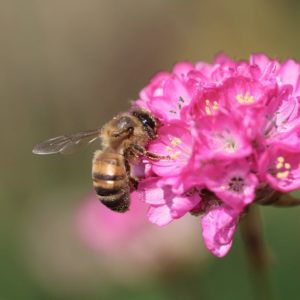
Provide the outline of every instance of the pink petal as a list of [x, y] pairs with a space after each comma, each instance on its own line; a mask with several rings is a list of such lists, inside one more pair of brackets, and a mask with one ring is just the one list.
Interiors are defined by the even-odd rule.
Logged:
[[169, 224], [173, 219], [171, 215], [170, 209], [166, 205], [162, 205], [160, 206], [151, 206], [148, 211], [148, 217], [150, 221], [151, 222], [159, 226], [163, 226]]
[[286, 62], [282, 64], [281, 69], [280, 67], [279, 75], [283, 84], [289, 84], [293, 86], [294, 90], [298, 87], [299, 82], [300, 70], [300, 66], [295, 61], [291, 60], [287, 60]]
[[181, 196], [174, 197], [172, 201], [171, 214], [173, 218], [179, 218], [186, 214], [188, 212], [192, 210], [200, 201], [200, 197], [197, 195], [193, 195], [189, 197], [179, 197]]
[[201, 221], [202, 233], [205, 245], [210, 252], [214, 255], [218, 257], [222, 257], [226, 255], [230, 249], [232, 245], [232, 240], [237, 226], [238, 216], [232, 211], [221, 206], [216, 208], [211, 209], [207, 214], [202, 217]]

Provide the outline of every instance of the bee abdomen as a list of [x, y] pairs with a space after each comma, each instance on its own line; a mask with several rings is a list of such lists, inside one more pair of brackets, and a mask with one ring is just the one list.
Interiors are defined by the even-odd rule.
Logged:
[[127, 177], [123, 174], [124, 175], [113, 175], [98, 173], [93, 173], [92, 177], [93, 177], [94, 180], [100, 180], [109, 181], [113, 181], [122, 180], [126, 178]]
[[129, 193], [126, 191], [122, 191], [122, 192], [110, 198], [108, 197], [98, 195], [99, 200], [106, 206], [112, 210], [114, 211], [121, 212], [125, 212], [128, 210], [129, 206]]
[[129, 191], [128, 187], [127, 178], [125, 175], [110, 175], [98, 173], [93, 173], [94, 188], [99, 199], [102, 203], [112, 210], [120, 212], [124, 212], [128, 210], [129, 202]]
[[123, 212], [127, 211], [129, 206], [129, 192], [127, 189], [119, 188], [105, 188], [97, 186], [95, 186], [95, 190], [98, 197], [101, 202], [106, 206], [114, 211]]
[[116, 195], [120, 193], [120, 188], [107, 188], [99, 186], [95, 186], [95, 190], [97, 194], [97, 195], [101, 197], [112, 196]]
[[112, 210], [120, 212], [124, 212], [128, 210], [129, 202], [129, 193], [128, 178], [125, 167], [124, 162], [124, 157], [112, 152], [95, 153], [93, 164], [92, 177], [95, 190], [100, 201], [105, 205]]

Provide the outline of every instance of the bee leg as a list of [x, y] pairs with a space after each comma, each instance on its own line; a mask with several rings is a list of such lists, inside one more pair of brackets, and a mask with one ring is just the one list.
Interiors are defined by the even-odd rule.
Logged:
[[133, 190], [137, 190], [138, 188], [139, 181], [136, 177], [130, 176], [129, 179], [130, 188], [133, 192]]
[[164, 155], [160, 155], [147, 151], [145, 148], [138, 145], [132, 145], [132, 150], [139, 155], [147, 157], [149, 159], [153, 160], [170, 159], [170, 156], [168, 155], [162, 156]]
[[[131, 172], [131, 168], [129, 163], [127, 159], [125, 159], [125, 166], [127, 175], [129, 179], [129, 184], [131, 192], [132, 191], [137, 190], [139, 181], [137, 177], [133, 176], [132, 176]], [[130, 155], [130, 153], [127, 153], [127, 155]], [[133, 155], [132, 153], [131, 155]]]

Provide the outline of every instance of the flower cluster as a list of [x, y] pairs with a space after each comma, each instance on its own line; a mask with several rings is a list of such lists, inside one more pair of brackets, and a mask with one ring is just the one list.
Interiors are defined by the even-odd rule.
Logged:
[[232, 244], [233, 236], [240, 218], [247, 206], [257, 200], [258, 196], [265, 197], [274, 191], [287, 192], [300, 188], [300, 67], [294, 60], [288, 60], [281, 64], [276, 60], [271, 59], [262, 54], [251, 55], [249, 61], [235, 61], [222, 54], [217, 56], [212, 64], [201, 62], [196, 63], [182, 62], [175, 65], [171, 73], [165, 72], [158, 73], [142, 91], [134, 106], [149, 110], [159, 121], [158, 137], [149, 144], [148, 150], [154, 153], [170, 157], [158, 161], [144, 160], [145, 170], [145, 178], [140, 182], [139, 190], [144, 201], [150, 205], [148, 213], [150, 221], [159, 225], [165, 225], [189, 212], [201, 216], [201, 227], [205, 245], [212, 254], [219, 257], [226, 255]]

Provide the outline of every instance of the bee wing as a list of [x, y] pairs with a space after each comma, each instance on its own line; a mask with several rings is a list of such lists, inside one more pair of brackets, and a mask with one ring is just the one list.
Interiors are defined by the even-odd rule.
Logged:
[[84, 145], [91, 143], [97, 139], [100, 139], [100, 129], [92, 130], [77, 133], [75, 134], [59, 136], [45, 141], [35, 146], [32, 151], [35, 154], [43, 155], [60, 153], [63, 154], [72, 154], [78, 150]]

